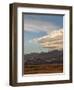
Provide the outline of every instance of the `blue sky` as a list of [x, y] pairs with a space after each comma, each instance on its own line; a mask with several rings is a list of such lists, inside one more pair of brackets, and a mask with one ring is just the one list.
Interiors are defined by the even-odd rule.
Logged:
[[32, 14], [24, 14], [24, 54], [34, 53], [35, 51], [35, 53], [38, 52], [38, 53], [43, 52], [48, 52], [48, 48], [44, 48], [38, 43], [33, 41], [33, 39], [42, 37], [47, 35], [56, 30], [60, 30], [58, 29], [63, 28], [63, 16], [59, 15], [46, 15]]

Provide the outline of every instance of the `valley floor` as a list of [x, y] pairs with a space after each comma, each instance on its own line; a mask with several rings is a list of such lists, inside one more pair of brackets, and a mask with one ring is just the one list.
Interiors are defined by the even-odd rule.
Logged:
[[62, 73], [63, 71], [63, 65], [59, 64], [61, 65], [55, 64], [42, 64], [38, 65], [25, 65], [24, 68], [24, 74], [35, 74], [48, 73]]

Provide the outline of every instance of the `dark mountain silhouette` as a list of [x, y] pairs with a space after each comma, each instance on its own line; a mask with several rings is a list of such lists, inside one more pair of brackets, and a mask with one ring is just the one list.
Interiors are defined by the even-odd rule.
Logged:
[[27, 65], [34, 65], [47, 64], [63, 64], [63, 50], [53, 50], [55, 51], [46, 52], [48, 53], [44, 52], [38, 53], [33, 53], [24, 55], [24, 64]]

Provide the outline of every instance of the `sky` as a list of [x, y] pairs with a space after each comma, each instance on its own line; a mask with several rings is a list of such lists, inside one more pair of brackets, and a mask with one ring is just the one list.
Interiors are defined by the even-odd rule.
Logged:
[[[63, 43], [62, 39], [63, 35], [62, 33], [63, 31], [63, 16], [61, 15], [49, 15], [51, 14], [47, 15], [45, 15], [41, 14], [43, 15], [37, 14], [24, 14], [24, 54], [37, 53], [43, 52], [47, 52], [51, 50], [52, 49], [53, 51], [56, 47], [57, 48], [61, 47], [59, 48], [63, 47], [59, 45], [63, 45], [61, 43]], [[60, 43], [58, 42], [57, 39], [59, 39], [60, 36]], [[56, 39], [56, 42], [54, 42], [55, 40], [53, 39], [57, 38]], [[52, 40], [54, 41], [52, 42], [51, 42]]]

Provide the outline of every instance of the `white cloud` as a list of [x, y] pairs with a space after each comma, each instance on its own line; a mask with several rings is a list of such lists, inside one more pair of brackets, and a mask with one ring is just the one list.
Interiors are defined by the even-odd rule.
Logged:
[[42, 47], [52, 49], [63, 49], [63, 29], [59, 29], [59, 30], [52, 31], [50, 34], [39, 38], [34, 39], [33, 41], [38, 42]]
[[48, 33], [52, 31], [50, 30], [54, 30], [59, 28], [59, 27], [50, 22], [44, 21], [46, 22], [44, 22], [40, 20], [32, 20], [34, 19], [26, 20], [25, 18], [24, 23], [24, 30], [27, 31], [36, 31], [34, 32], [39, 31], [44, 31]]

